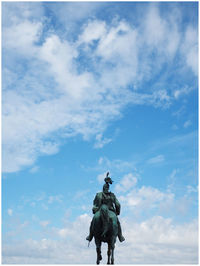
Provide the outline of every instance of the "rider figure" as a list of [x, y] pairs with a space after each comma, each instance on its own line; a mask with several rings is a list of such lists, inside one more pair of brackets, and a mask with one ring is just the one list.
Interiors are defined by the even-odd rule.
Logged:
[[[120, 204], [113, 192], [109, 192], [109, 184], [112, 184], [113, 181], [112, 180], [108, 175], [109, 175], [109, 172], [108, 171], [106, 178], [104, 179], [105, 183], [103, 187], [103, 192], [101, 192], [97, 193], [95, 198], [93, 202], [93, 207], [92, 209], [94, 216], [90, 226], [90, 233], [86, 240], [91, 241], [93, 237], [92, 228], [93, 224], [93, 220], [100, 215], [99, 212], [99, 210], [102, 204], [103, 204], [107, 205], [108, 209], [118, 215], [120, 214]], [[123, 242], [125, 239], [122, 234], [120, 222], [119, 221], [117, 216], [118, 228], [118, 237], [120, 242]]]

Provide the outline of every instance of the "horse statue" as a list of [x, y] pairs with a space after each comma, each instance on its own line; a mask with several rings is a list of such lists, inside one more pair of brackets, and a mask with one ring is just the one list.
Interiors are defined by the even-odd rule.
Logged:
[[93, 211], [94, 215], [90, 227], [90, 233], [86, 240], [91, 241], [94, 236], [96, 247], [97, 255], [97, 259], [96, 264], [99, 264], [102, 259], [101, 250], [101, 246], [102, 242], [106, 242], [108, 245], [107, 257], [108, 256], [107, 264], [114, 264], [114, 250], [117, 237], [118, 236], [120, 242], [122, 242], [126, 239], [122, 235], [120, 223], [117, 216], [120, 214], [120, 204], [116, 197], [113, 193], [109, 192], [109, 185], [113, 182], [110, 177], [108, 177], [109, 173], [108, 171], [106, 178], [104, 179], [106, 183], [104, 184], [103, 188], [103, 192], [97, 193], [95, 198], [93, 202]]

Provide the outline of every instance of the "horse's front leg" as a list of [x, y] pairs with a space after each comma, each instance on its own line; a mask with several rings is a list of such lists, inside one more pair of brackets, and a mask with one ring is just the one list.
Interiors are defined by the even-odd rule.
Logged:
[[114, 264], [114, 252], [115, 246], [116, 238], [115, 236], [112, 240], [111, 249], [111, 264]]
[[111, 246], [108, 242], [108, 249], [107, 253], [108, 259], [107, 264], [111, 264], [110, 263], [111, 249]]
[[96, 264], [99, 264], [102, 259], [101, 252], [101, 241], [95, 238], [96, 249], [97, 253], [97, 259]]
[[97, 254], [97, 260], [96, 264], [99, 264], [102, 259], [101, 252], [101, 246], [100, 248], [96, 248]]
[[111, 264], [114, 264], [114, 246], [111, 250]]

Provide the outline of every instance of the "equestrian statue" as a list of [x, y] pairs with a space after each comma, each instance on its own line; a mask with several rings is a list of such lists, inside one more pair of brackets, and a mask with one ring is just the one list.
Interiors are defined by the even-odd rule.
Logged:
[[105, 183], [103, 186], [103, 191], [96, 194], [95, 198], [93, 202], [93, 206], [92, 210], [94, 215], [90, 226], [89, 235], [86, 239], [90, 242], [94, 236], [96, 247], [97, 255], [97, 259], [96, 264], [99, 264], [102, 259], [101, 252], [101, 246], [102, 242], [106, 242], [108, 245], [108, 252], [107, 250], [108, 259], [107, 264], [114, 264], [114, 250], [117, 237], [121, 243], [125, 240], [122, 234], [121, 226], [117, 216], [120, 215], [120, 210], [121, 206], [114, 193], [109, 192], [109, 184], [113, 183], [112, 179], [109, 177], [109, 173], [108, 171], [105, 180], [104, 178]]

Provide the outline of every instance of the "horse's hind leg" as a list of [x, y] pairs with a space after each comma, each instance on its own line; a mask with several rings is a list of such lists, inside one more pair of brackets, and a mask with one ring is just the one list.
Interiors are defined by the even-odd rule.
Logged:
[[107, 253], [108, 259], [107, 264], [110, 264], [110, 260], [111, 252], [111, 247], [109, 243], [108, 245], [108, 249]]

